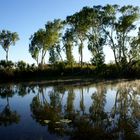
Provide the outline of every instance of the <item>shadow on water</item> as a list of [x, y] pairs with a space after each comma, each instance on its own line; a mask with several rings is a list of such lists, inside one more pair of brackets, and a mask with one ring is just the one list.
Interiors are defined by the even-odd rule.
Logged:
[[[3, 125], [7, 127], [10, 125], [21, 123], [20, 122], [22, 115], [18, 114], [19, 113], [10, 107], [10, 99], [14, 98], [16, 93], [17, 97], [28, 98], [32, 93], [31, 100], [29, 100], [30, 117], [36, 125], [40, 125], [41, 129], [35, 132], [39, 134], [41, 130], [45, 129], [46, 133], [49, 133], [50, 137], [53, 136], [52, 139], [55, 138], [74, 140], [84, 139], [91, 140], [95, 139], [96, 140], [121, 140], [125, 139], [132, 140], [136, 140], [140, 139], [140, 101], [140, 81], [135, 81], [121, 82], [113, 84], [100, 83], [92, 85], [80, 86], [74, 86], [70, 85], [66, 86], [52, 86], [48, 87], [45, 85], [28, 86], [24, 85], [16, 85], [0, 86], [0, 96], [1, 100], [5, 100], [2, 104], [0, 115], [0, 125]], [[43, 135], [43, 140], [48, 138]], [[33, 136], [29, 134], [30, 140]], [[4, 106], [5, 101], [6, 103]]]

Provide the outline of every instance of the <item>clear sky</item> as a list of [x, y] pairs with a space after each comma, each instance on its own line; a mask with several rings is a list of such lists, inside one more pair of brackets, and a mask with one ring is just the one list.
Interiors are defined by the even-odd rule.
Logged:
[[[15, 46], [11, 46], [10, 48], [9, 55], [9, 59], [15, 62], [16, 61], [23, 60], [29, 63], [34, 63], [35, 61], [33, 60], [28, 52], [29, 40], [30, 36], [40, 28], [44, 28], [44, 25], [48, 22], [46, 21], [57, 19], [57, 18], [64, 19], [67, 17], [65, 16], [71, 15], [83, 8], [85, 6], [101, 5], [112, 4], [125, 5], [129, 4], [131, 5], [140, 6], [140, 0], [88, 0], [0, 0], [0, 30], [4, 29], [9, 30], [13, 32], [17, 32], [19, 34], [20, 40], [17, 42]], [[106, 57], [108, 62], [111, 57], [112, 59], [112, 55], [108, 49], [105, 49]], [[3, 50], [0, 45], [0, 60], [5, 58], [5, 54], [4, 50]], [[84, 60], [89, 61], [89, 53], [85, 48], [84, 53]], [[78, 58], [78, 54], [76, 57]]]

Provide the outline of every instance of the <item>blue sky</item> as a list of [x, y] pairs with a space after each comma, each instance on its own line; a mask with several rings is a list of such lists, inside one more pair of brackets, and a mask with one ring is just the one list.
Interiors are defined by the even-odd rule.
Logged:
[[[111, 4], [115, 4], [124, 5], [129, 4], [137, 6], [140, 6], [140, 0], [118, 0], [120, 1], [112, 0], [0, 0], [0, 30], [4, 29], [9, 30], [13, 32], [17, 32], [19, 35], [20, 39], [16, 44], [15, 46], [11, 46], [10, 48], [9, 55], [9, 59], [15, 62], [16, 61], [23, 60], [29, 63], [34, 63], [35, 61], [33, 60], [28, 52], [29, 40], [30, 36], [40, 28], [44, 28], [45, 23], [47, 23], [47, 21], [52, 20], [59, 18], [64, 19], [69, 15], [73, 14], [81, 9], [85, 6], [102, 5]], [[112, 55], [108, 49], [105, 49], [106, 56], [107, 62], [111, 57], [112, 59]], [[5, 54], [4, 50], [3, 50], [0, 45], [0, 60], [5, 58]], [[84, 60], [89, 61], [88, 57], [86, 56], [89, 56], [89, 52], [85, 49], [84, 52]], [[78, 60], [78, 56], [76, 52], [76, 57]]]

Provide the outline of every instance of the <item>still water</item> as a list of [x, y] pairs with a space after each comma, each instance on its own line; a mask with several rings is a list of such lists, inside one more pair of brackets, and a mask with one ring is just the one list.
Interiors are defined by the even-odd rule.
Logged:
[[83, 85], [78, 84], [74, 85], [67, 85], [47, 86], [47, 84], [18, 84], [0, 85], [0, 140], [83, 140], [81, 139], [90, 140], [122, 140], [126, 139], [131, 140], [140, 139], [140, 83], [139, 79], [134, 81], [120, 81], [115, 83], [111, 82], [107, 82], [87, 85]]

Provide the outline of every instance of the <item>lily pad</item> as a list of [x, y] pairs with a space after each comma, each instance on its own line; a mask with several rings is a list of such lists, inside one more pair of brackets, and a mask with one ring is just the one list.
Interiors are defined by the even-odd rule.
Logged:
[[68, 119], [61, 119], [60, 122], [65, 123], [71, 123], [72, 121]]
[[44, 120], [44, 123], [48, 124], [50, 121], [51, 120]]
[[62, 122], [55, 122], [56, 124], [60, 124]]

